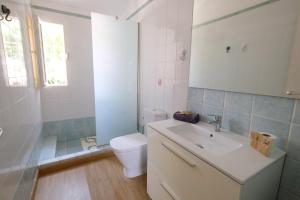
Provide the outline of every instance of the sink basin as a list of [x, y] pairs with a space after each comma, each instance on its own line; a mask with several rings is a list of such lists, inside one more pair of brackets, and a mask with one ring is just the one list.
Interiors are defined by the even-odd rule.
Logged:
[[227, 137], [222, 135], [222, 133], [217, 133], [201, 127], [195, 125], [189, 124], [182, 124], [184, 125], [172, 126], [174, 127], [169, 127], [168, 130], [188, 141], [191, 142], [199, 148], [207, 152], [217, 156], [221, 156], [231, 152], [238, 149], [243, 145]]

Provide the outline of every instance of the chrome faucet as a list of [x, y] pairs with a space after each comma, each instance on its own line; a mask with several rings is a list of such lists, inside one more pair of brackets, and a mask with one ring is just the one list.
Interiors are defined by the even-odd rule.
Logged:
[[214, 120], [208, 121], [208, 123], [213, 124], [215, 124], [215, 132], [219, 132], [221, 131], [222, 121], [222, 116], [220, 115], [207, 115], [214, 118]]

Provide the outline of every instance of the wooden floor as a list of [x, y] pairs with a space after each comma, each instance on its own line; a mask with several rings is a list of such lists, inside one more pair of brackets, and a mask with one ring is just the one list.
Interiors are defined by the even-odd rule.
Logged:
[[149, 200], [146, 190], [146, 175], [145, 175], [132, 179], [125, 178], [123, 174], [122, 167], [116, 157], [108, 157], [100, 160], [90, 162], [79, 166], [48, 174], [39, 177], [35, 194], [35, 200], [90, 200], [88, 199], [97, 200]]

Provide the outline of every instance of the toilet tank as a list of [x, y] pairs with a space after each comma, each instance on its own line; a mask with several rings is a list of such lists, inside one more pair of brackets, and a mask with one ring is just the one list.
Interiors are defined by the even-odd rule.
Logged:
[[151, 122], [153, 122], [167, 119], [167, 114], [166, 112], [159, 109], [151, 108], [145, 108], [144, 111], [144, 126]]

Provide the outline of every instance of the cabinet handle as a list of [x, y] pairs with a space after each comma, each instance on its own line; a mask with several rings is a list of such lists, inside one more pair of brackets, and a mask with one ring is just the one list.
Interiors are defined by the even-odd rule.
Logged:
[[172, 190], [166, 183], [162, 183], [160, 184], [163, 189], [170, 195], [173, 200], [181, 200], [179, 198]]
[[162, 142], [162, 145], [171, 152], [178, 157], [184, 161], [190, 166], [192, 167], [196, 167], [196, 165], [194, 161], [190, 159], [185, 156], [171, 145], [165, 142]]

